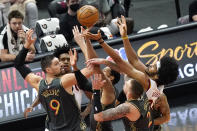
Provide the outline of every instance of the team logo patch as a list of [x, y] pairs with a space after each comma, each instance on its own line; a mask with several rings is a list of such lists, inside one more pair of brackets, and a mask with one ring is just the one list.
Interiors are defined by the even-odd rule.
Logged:
[[50, 40], [47, 44], [48, 47], [51, 47], [52, 46], [52, 42]]
[[47, 29], [47, 25], [45, 24], [44, 24], [41, 26], [45, 29]]

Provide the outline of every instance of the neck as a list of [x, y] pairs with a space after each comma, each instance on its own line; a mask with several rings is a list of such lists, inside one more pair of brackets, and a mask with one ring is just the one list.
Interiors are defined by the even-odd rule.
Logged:
[[134, 100], [137, 100], [132, 98], [132, 97], [126, 99], [129, 101]]
[[69, 8], [68, 9], [68, 13], [70, 16], [74, 16], [78, 13], [73, 11]]
[[55, 78], [57, 77], [49, 74], [46, 74], [46, 80], [47, 84], [50, 84], [54, 78]]

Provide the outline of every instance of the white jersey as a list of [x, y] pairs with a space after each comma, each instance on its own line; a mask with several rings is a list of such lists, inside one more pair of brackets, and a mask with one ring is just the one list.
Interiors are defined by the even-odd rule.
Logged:
[[158, 87], [157, 86], [156, 82], [154, 80], [150, 79], [150, 83], [148, 91], [147, 90], [146, 94], [148, 98], [148, 100], [152, 101], [153, 103], [154, 104], [156, 100], [163, 92], [164, 86], [163, 85]]
[[82, 90], [80, 90], [77, 86], [73, 86], [73, 93], [75, 96], [76, 101], [79, 107], [80, 110], [81, 108], [82, 94]]

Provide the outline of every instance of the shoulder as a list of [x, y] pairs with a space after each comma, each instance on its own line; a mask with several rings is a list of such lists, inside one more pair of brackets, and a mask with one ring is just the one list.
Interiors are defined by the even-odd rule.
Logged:
[[159, 99], [163, 100], [167, 100], [167, 98], [165, 94], [163, 92], [159, 97]]
[[0, 49], [7, 49], [7, 32], [3, 30], [0, 35]]

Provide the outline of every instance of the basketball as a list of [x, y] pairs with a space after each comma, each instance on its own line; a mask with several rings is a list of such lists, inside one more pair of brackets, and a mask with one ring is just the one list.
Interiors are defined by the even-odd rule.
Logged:
[[84, 5], [86, 6], [82, 6], [77, 12], [77, 18], [79, 22], [82, 26], [90, 27], [92, 26], [98, 21], [99, 17], [99, 12], [94, 6], [88, 5]]

